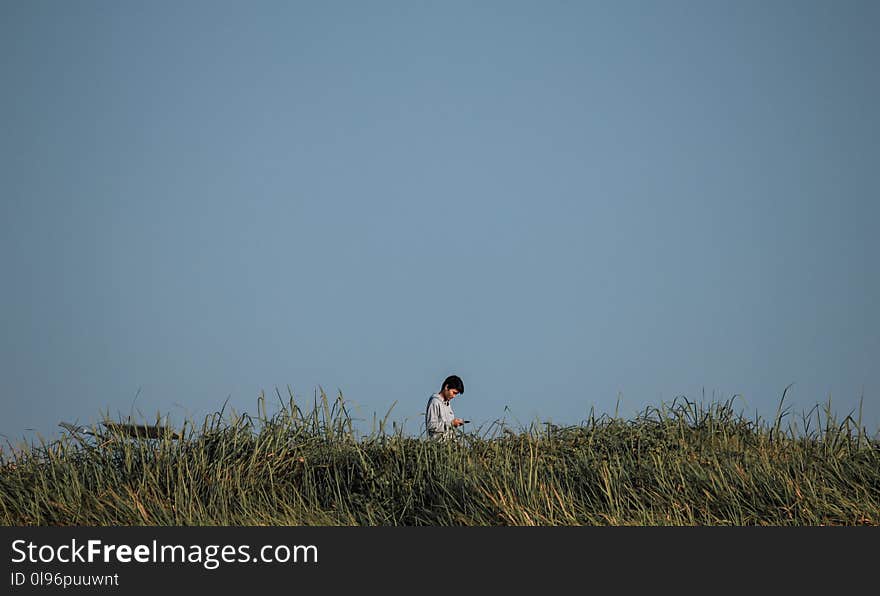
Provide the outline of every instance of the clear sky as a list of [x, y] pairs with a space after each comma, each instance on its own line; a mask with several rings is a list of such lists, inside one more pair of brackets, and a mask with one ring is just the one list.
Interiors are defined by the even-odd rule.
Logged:
[[591, 411], [629, 416], [677, 397], [730, 399], [745, 411], [772, 418], [785, 387], [795, 413], [829, 400], [839, 417], [864, 404], [863, 421], [873, 431], [880, 425], [880, 296], [878, 176], [880, 169], [880, 3], [870, 1], [410, 2], [124, 2], [6, 0], [0, 4], [0, 323], [0, 432], [10, 440], [60, 434], [59, 420], [95, 423], [102, 414], [201, 419], [224, 405], [255, 414], [258, 393], [280, 390], [309, 405], [317, 388], [344, 395], [363, 424], [386, 414], [417, 434], [428, 397], [449, 373], [463, 376], [466, 393], [452, 405], [477, 427], [499, 419], [577, 424]]

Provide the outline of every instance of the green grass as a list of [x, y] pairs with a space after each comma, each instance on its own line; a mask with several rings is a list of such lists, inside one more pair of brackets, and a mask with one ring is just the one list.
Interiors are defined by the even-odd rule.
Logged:
[[368, 436], [358, 437], [341, 395], [331, 401], [323, 393], [305, 412], [290, 398], [275, 415], [267, 415], [265, 399], [259, 399], [257, 416], [217, 413], [198, 425], [187, 422], [176, 437], [133, 438], [113, 426], [96, 425], [84, 432], [70, 429], [60, 439], [3, 451], [0, 457], [0, 518], [5, 525], [585, 525], [877, 525], [880, 521], [880, 444], [851, 415], [838, 422], [829, 408], [815, 408], [795, 422], [782, 409], [771, 423], [734, 412], [733, 400], [705, 405], [682, 399], [647, 410], [630, 420], [592, 414], [580, 425], [565, 427], [544, 423], [513, 429], [497, 423], [484, 430], [461, 435], [457, 442], [437, 443], [387, 430], [387, 415]]

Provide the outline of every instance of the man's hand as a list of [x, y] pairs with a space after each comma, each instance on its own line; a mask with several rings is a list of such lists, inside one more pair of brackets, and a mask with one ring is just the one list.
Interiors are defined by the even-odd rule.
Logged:
[[464, 424], [464, 420], [460, 418], [454, 418], [452, 422], [452, 426], [455, 427], [462, 426], [460, 425]]

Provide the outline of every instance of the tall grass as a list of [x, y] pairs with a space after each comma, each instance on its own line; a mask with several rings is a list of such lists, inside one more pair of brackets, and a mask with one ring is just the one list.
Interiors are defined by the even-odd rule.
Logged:
[[291, 397], [270, 417], [264, 397], [258, 401], [257, 415], [217, 412], [198, 425], [188, 421], [173, 436], [170, 431], [153, 438], [133, 438], [112, 425], [70, 430], [59, 439], [3, 452], [0, 456], [0, 516], [4, 525], [754, 525], [877, 525], [880, 521], [880, 445], [852, 415], [838, 421], [829, 408], [815, 408], [793, 423], [789, 412], [781, 409], [771, 423], [734, 412], [733, 400], [705, 405], [684, 399], [646, 409], [631, 420], [591, 413], [582, 424], [567, 427], [538, 422], [514, 430], [498, 423], [441, 444], [387, 430], [387, 416], [366, 436], [357, 436], [341, 393], [332, 401], [322, 392], [306, 412]]

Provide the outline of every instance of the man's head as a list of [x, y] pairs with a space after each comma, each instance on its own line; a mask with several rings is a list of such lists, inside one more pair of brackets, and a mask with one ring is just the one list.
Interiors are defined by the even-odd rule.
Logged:
[[444, 380], [440, 394], [446, 401], [448, 401], [460, 394], [464, 394], [464, 386], [461, 378], [456, 375], [451, 375]]

